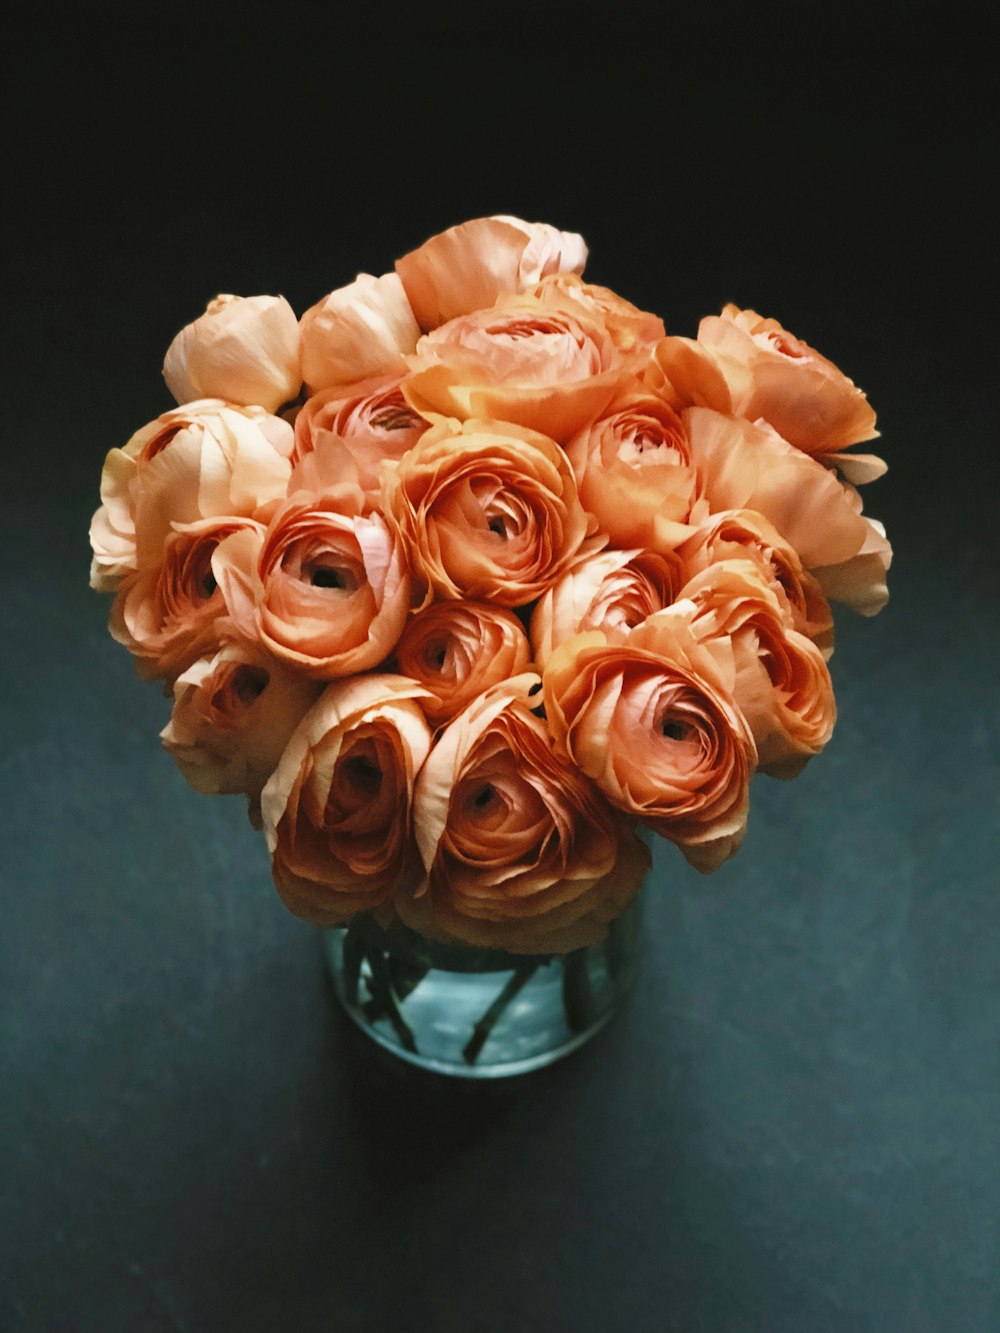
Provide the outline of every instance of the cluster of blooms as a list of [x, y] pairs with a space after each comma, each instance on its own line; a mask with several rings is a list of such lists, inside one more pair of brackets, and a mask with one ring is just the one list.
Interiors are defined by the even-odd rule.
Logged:
[[380, 277], [362, 275], [297, 317], [283, 298], [220, 296], [172, 342], [163, 371], [178, 404], [107, 455], [92, 533], [92, 586], [114, 593], [110, 632], [134, 654], [141, 675], [163, 680], [175, 703], [162, 740], [196, 790], [244, 794], [267, 839], [276, 887], [293, 913], [329, 926], [370, 910], [434, 937], [529, 953], [561, 952], [598, 941], [634, 894], [649, 863], [638, 825], [670, 839], [699, 871], [714, 870], [741, 845], [754, 772], [790, 778], [829, 741], [836, 715], [829, 671], [834, 629], [828, 597], [871, 615], [884, 605], [890, 550], [882, 526], [864, 515], [857, 487], [886, 470], [877, 457], [845, 451], [877, 434], [868, 400], [834, 365], [772, 320], [732, 306], [701, 322], [696, 339], [667, 335], [660, 318], [581, 278], [587, 250], [580, 236], [504, 216], [474, 220], [435, 236]]

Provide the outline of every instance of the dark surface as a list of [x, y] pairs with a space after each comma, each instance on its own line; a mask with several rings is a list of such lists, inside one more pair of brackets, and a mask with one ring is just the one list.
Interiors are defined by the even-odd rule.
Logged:
[[[141, 29], [110, 5], [67, 29], [26, 32], [13, 57], [28, 90], [17, 104], [4, 424], [2, 982], [0, 1328], [6, 1333], [225, 1333], [544, 1330], [548, 1333], [990, 1333], [1000, 1325], [1000, 1116], [997, 856], [995, 327], [985, 294], [987, 82], [921, 10], [841, 23], [800, 46], [770, 9], [767, 31], [720, 10], [683, 34], [662, 11], [626, 11], [581, 33], [515, 8], [463, 58], [439, 21], [324, 23], [320, 6], [149, 6]], [[630, 1008], [586, 1051], [548, 1071], [494, 1087], [459, 1085], [388, 1063], [334, 1012], [314, 932], [286, 914], [269, 886], [265, 851], [236, 802], [196, 798], [157, 747], [167, 705], [105, 633], [106, 603], [87, 590], [86, 532], [104, 452], [169, 404], [158, 371], [168, 338], [217, 290], [285, 292], [299, 310], [364, 267], [376, 273], [439, 227], [489, 211], [514, 211], [584, 231], [593, 252], [589, 273], [686, 331], [729, 298], [774, 315], [842, 364], [870, 392], [892, 473], [866, 499], [896, 542], [891, 605], [876, 622], [841, 619], [833, 670], [841, 718], [831, 747], [795, 784], [756, 783], [748, 841], [737, 860], [703, 881], [663, 844], [648, 896], [644, 972]]]

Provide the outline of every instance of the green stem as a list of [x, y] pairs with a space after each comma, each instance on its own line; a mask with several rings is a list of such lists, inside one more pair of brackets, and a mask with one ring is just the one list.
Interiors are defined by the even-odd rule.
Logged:
[[594, 1022], [596, 1015], [588, 961], [588, 950], [581, 949], [565, 956], [563, 963], [562, 994], [567, 1023], [571, 1030], [578, 1033], [586, 1030]]
[[532, 977], [539, 967], [548, 960], [544, 958], [534, 958], [517, 963], [513, 972], [496, 998], [474, 1026], [472, 1035], [463, 1049], [463, 1058], [470, 1065], [475, 1063], [495, 1025], [507, 1007]]
[[380, 1010], [376, 1017], [386, 1016], [391, 1024], [401, 1045], [410, 1052], [417, 1053], [417, 1047], [412, 1031], [406, 1023], [398, 1006], [397, 998], [393, 990], [386, 958], [379, 947], [375, 945], [367, 945], [366, 955], [371, 973], [369, 988]]

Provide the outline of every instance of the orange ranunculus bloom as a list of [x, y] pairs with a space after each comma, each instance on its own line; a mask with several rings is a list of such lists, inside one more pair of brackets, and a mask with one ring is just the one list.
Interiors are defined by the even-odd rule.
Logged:
[[549, 438], [508, 422], [474, 421], [444, 421], [429, 430], [396, 466], [386, 469], [384, 509], [404, 543], [412, 572], [442, 598], [486, 600], [512, 608], [532, 601], [583, 556], [602, 544], [593, 537], [594, 525], [582, 508], [566, 454]]
[[405, 402], [398, 379], [375, 379], [353, 385], [347, 391], [339, 386], [319, 392], [306, 401], [295, 418], [295, 470], [289, 484], [289, 494], [299, 489], [318, 491], [335, 481], [357, 479], [371, 507], [377, 504], [380, 493], [380, 472], [383, 461], [398, 461], [428, 428], [428, 423]]
[[501, 296], [525, 291], [547, 275], [564, 272], [581, 272], [587, 259], [587, 248], [579, 234], [562, 232], [546, 223], [528, 223], [513, 216], [478, 218], [445, 230], [399, 260], [395, 266], [421, 329], [431, 330], [457, 317], [492, 306]]
[[564, 442], [602, 411], [626, 377], [626, 363], [603, 323], [569, 301], [560, 303], [524, 295], [505, 298], [494, 306], [452, 319], [422, 338], [409, 362], [411, 373], [402, 388], [408, 402], [422, 414], [515, 422]]
[[231, 407], [217, 400], [203, 400], [166, 412], [135, 434], [123, 448], [108, 452], [101, 480], [102, 505], [95, 514], [89, 531], [93, 553], [91, 587], [113, 592], [127, 573], [157, 565], [173, 525], [219, 516], [252, 516], [265, 504], [284, 497], [291, 470], [292, 430], [288, 423], [255, 407]]
[[263, 532], [262, 526], [247, 518], [206, 518], [194, 523], [176, 526], [164, 543], [160, 563], [126, 576], [119, 586], [111, 612], [109, 626], [112, 637], [132, 651], [139, 674], [146, 678], [173, 680], [199, 657], [217, 648], [229, 615], [222, 589], [218, 587], [212, 562], [219, 545], [237, 532], [252, 537]]
[[394, 675], [363, 675], [330, 684], [301, 722], [286, 747], [260, 799], [263, 825], [272, 859], [272, 874], [282, 899], [293, 913], [324, 927], [343, 923], [356, 913], [385, 906], [418, 864], [412, 839], [410, 809], [415, 778], [428, 752], [432, 735], [417, 701], [422, 691], [415, 683]]
[[436, 728], [446, 723], [492, 686], [525, 672], [532, 652], [520, 621], [510, 612], [485, 603], [447, 600], [432, 603], [409, 620], [395, 652], [400, 673], [417, 681], [430, 692], [421, 702], [429, 722]]
[[440, 736], [419, 775], [414, 798], [414, 828], [427, 878], [417, 894], [400, 893], [395, 907], [404, 921], [424, 934], [526, 954], [562, 952], [597, 943], [637, 891], [649, 863], [647, 851], [584, 775], [570, 766], [554, 750], [545, 722], [535, 715], [537, 676], [527, 674], [494, 687], [460, 714]]
[[205, 398], [218, 398], [232, 404], [257, 405], [272, 413], [296, 396], [302, 383], [299, 365], [299, 323], [290, 305], [283, 297], [267, 296], [241, 297], [223, 293], [210, 302], [202, 315], [176, 334], [165, 356], [163, 373], [168, 387], [180, 405]]
[[536, 663], [543, 668], [554, 649], [581, 631], [604, 630], [611, 634], [625, 633], [674, 601], [683, 580], [681, 563], [676, 555], [634, 550], [605, 550], [580, 563], [542, 596], [532, 614], [531, 639]]
[[583, 633], [557, 648], [547, 662], [543, 676], [546, 716], [559, 749], [594, 781], [612, 803], [678, 845], [689, 862], [702, 872], [714, 870], [738, 849], [744, 834], [749, 804], [749, 783], [757, 763], [753, 735], [729, 692], [735, 676], [731, 643], [721, 638], [704, 644], [696, 640], [689, 625], [693, 608], [680, 604], [658, 613], [617, 643], [601, 632]]
[[795, 628], [792, 615], [757, 562], [739, 558], [708, 565], [682, 588], [680, 597], [693, 603], [698, 610], [691, 627], [700, 638], [725, 637], [732, 642], [736, 671], [732, 694], [753, 733], [758, 752], [758, 770], [772, 776], [786, 778], [795, 777], [811, 757], [822, 750], [831, 737], [837, 716], [830, 674], [820, 648]]
[[349, 386], [374, 377], [397, 377], [406, 371], [405, 355], [414, 351], [420, 332], [399, 278], [393, 273], [377, 277], [362, 273], [351, 283], [330, 293], [306, 312], [301, 319], [301, 376], [312, 393], [334, 386]]
[[689, 536], [695, 524], [708, 515], [684, 422], [671, 408], [649, 393], [626, 393], [615, 399], [599, 418], [589, 423], [566, 445], [584, 508], [595, 516], [602, 531], [607, 533], [613, 545], [624, 547], [644, 547], [667, 553]]
[[575, 273], [561, 273], [545, 277], [530, 293], [545, 305], [553, 304], [569, 311], [577, 310], [587, 318], [601, 323], [630, 368], [637, 373], [645, 367], [654, 348], [666, 334], [661, 317], [637, 307], [606, 287], [583, 282]]
[[764, 516], [750, 509], [724, 511], [707, 519], [677, 551], [683, 570], [682, 584], [720, 561], [736, 559], [750, 560], [757, 566], [792, 627], [816, 643], [828, 661], [833, 652], [834, 630], [832, 613], [818, 580], [805, 569], [794, 549]]
[[231, 611], [244, 637], [258, 640], [272, 653], [313, 679], [328, 680], [372, 668], [390, 656], [402, 632], [410, 605], [410, 580], [398, 540], [379, 513], [366, 514], [364, 496], [358, 487], [346, 484], [314, 496], [300, 491], [276, 508], [264, 533], [239, 533], [221, 545], [213, 564]]
[[884, 461], [873, 455], [844, 454], [842, 450], [876, 437], [875, 415], [864, 393], [830, 361], [782, 327], [777, 321], [761, 317], [754, 311], [727, 305], [719, 316], [704, 317], [699, 326], [698, 342], [728, 366], [749, 374], [750, 385], [739, 406], [740, 413], [751, 420], [766, 420], [785, 440], [822, 461], [837, 465], [848, 480], [858, 484], [874, 479], [887, 471]]
[[213, 656], [202, 657], [185, 670], [173, 684], [174, 701], [171, 719], [160, 738], [187, 781], [197, 791], [208, 794], [246, 794], [253, 812], [258, 812], [259, 794], [274, 770], [291, 735], [323, 687], [292, 672], [271, 656], [234, 642], [225, 645]]
[[862, 515], [860, 494], [813, 458], [793, 446], [767, 426], [725, 416], [708, 408], [694, 407], [683, 412], [700, 488], [714, 513], [732, 509], [750, 509], [762, 514], [795, 550], [803, 566], [815, 575], [827, 596], [845, 602], [863, 614], [876, 614], [889, 600], [885, 577], [892, 555], [881, 524]]

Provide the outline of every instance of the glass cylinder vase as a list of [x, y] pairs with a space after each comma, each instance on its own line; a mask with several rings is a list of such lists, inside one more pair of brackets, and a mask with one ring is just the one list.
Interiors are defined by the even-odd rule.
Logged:
[[325, 952], [336, 993], [352, 1020], [375, 1041], [405, 1061], [436, 1072], [468, 1078], [492, 1078], [525, 1073], [547, 1065], [577, 1049], [604, 1027], [632, 986], [638, 965], [641, 913], [641, 894], [610, 926], [604, 942], [568, 953], [540, 956], [515, 954], [430, 941], [396, 921], [386, 929], [366, 914], [346, 926], [323, 930]]

